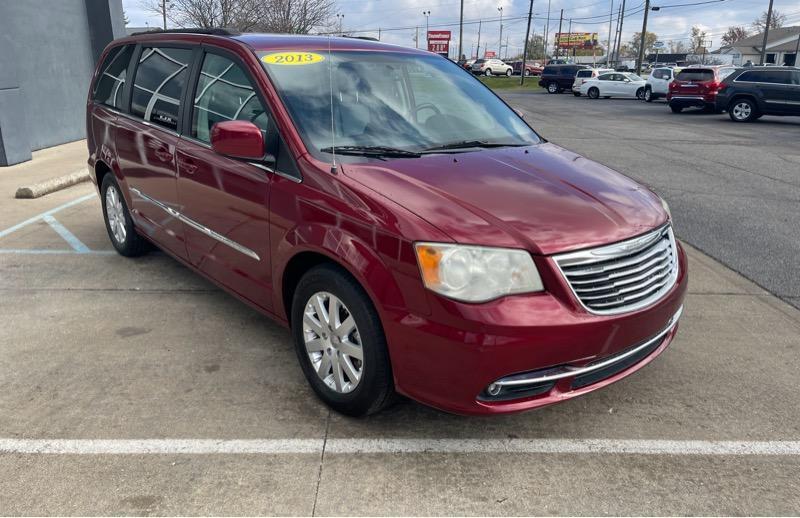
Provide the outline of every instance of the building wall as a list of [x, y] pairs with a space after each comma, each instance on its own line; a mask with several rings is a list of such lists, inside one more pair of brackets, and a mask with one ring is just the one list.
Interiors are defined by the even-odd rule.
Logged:
[[125, 35], [121, 0], [0, 0], [0, 167], [29, 159], [31, 151], [83, 138], [85, 134], [85, 103], [89, 84], [97, 56], [111, 39]]

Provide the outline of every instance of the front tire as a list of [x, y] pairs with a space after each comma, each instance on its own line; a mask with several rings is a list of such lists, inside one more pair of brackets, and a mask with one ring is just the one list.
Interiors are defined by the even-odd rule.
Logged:
[[529, 77], [531, 74], [530, 70], [525, 70], [524, 75], [525, 77]]
[[323, 264], [308, 271], [300, 280], [294, 294], [291, 312], [291, 326], [297, 355], [306, 378], [318, 397], [336, 411], [349, 416], [363, 416], [378, 412], [391, 404], [395, 395], [391, 368], [385, 336], [379, 317], [366, 292], [347, 272], [335, 265]]
[[636, 97], [639, 101], [640, 100], [644, 99], [645, 92], [644, 88], [638, 88], [636, 92]]
[[511, 77], [513, 73], [513, 70], [511, 69], [507, 69], [505, 74], [507, 77]]
[[644, 94], [644, 98], [645, 102], [652, 102], [654, 99], [653, 94], [651, 88], [646, 88]]
[[489, 77], [492, 76], [492, 70], [487, 68], [484, 73], [485, 75], [485, 76]]
[[598, 99], [600, 95], [599, 89], [597, 87], [593, 87], [588, 90], [587, 94], [589, 98], [594, 99]]
[[576, 97], [580, 97], [581, 95], [581, 93], [579, 92], [573, 92], [573, 95]]
[[682, 107], [671, 104], [670, 103], [670, 108], [672, 112], [676, 114], [681, 113], [683, 109]]
[[112, 172], [108, 172], [103, 178], [101, 185], [101, 201], [105, 224], [110, 239], [116, 251], [121, 255], [127, 257], [136, 257], [147, 253], [150, 249], [150, 244], [136, 232], [126, 203], [121, 190]]
[[555, 82], [552, 82], [548, 83], [547, 88], [548, 93], [553, 94], [559, 93], [559, 88], [557, 83]]
[[729, 117], [735, 122], [750, 122], [759, 117], [758, 110], [754, 102], [748, 99], [735, 99], [730, 105], [728, 109]]

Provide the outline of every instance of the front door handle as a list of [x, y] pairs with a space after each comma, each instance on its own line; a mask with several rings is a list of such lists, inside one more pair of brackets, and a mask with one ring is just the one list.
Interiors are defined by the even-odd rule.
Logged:
[[172, 161], [172, 154], [167, 147], [162, 146], [162, 147], [157, 148], [154, 152], [155, 155], [160, 161], [168, 163]]
[[193, 160], [189, 159], [183, 159], [179, 161], [179, 165], [180, 171], [190, 175], [195, 173], [198, 168], [198, 166]]

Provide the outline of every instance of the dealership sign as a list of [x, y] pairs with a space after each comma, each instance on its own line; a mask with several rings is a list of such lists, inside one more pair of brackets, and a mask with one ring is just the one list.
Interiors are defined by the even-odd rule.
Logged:
[[661, 49], [665, 47], [665, 43], [662, 41], [655, 41], [653, 45], [653, 48], [656, 49]]
[[446, 55], [449, 54], [449, 44], [451, 37], [451, 31], [437, 30], [435, 31], [428, 31], [427, 35], [428, 51]]
[[495, 58], [496, 56], [496, 52], [494, 51], [485, 51], [484, 57], [487, 59]]
[[598, 33], [556, 33], [556, 46], [559, 48], [592, 49], [598, 46]]

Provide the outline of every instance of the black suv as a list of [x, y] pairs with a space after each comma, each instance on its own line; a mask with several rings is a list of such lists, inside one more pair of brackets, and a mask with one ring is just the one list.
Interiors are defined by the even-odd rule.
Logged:
[[577, 71], [588, 67], [584, 65], [579, 65], [570, 64], [566, 65], [546, 65], [539, 80], [539, 86], [547, 89], [548, 93], [554, 94], [559, 93], [565, 90], [571, 91], [571, 90]]
[[750, 67], [737, 70], [725, 78], [717, 94], [715, 107], [719, 110], [726, 110], [734, 122], [748, 122], [765, 115], [791, 115], [800, 116], [800, 68], [792, 67]]

